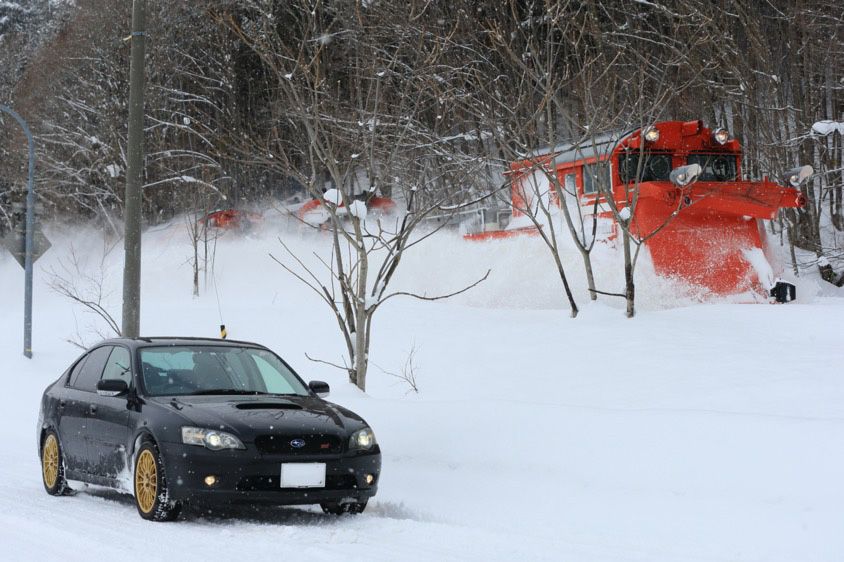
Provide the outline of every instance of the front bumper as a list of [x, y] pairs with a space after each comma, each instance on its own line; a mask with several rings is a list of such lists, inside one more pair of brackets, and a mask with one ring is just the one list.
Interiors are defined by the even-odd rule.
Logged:
[[[260, 453], [248, 442], [245, 450], [212, 451], [199, 446], [162, 442], [159, 446], [171, 500], [206, 504], [257, 503], [284, 505], [365, 501], [376, 494], [381, 468], [381, 455], [378, 446], [365, 453], [356, 451], [329, 455], [273, 455]], [[280, 488], [281, 464], [290, 462], [324, 462], [326, 466], [326, 486], [322, 488]], [[208, 487], [203, 480], [209, 475], [217, 476], [219, 483]], [[374, 476], [372, 484], [366, 484], [365, 477], [368, 473]]]

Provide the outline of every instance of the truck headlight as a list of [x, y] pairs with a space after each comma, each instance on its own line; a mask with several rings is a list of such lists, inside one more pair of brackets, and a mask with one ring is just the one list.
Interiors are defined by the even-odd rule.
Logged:
[[702, 172], [702, 167], [698, 164], [690, 164], [690, 165], [679, 167], [673, 170], [670, 175], [670, 181], [679, 187], [684, 187], [695, 181]]
[[808, 165], [792, 169], [786, 172], [785, 177], [785, 181], [794, 188], [798, 188], [802, 182], [814, 173], [812, 166]]
[[245, 449], [243, 443], [235, 436], [229, 433], [209, 429], [193, 427], [182, 427], [182, 440], [184, 444], [203, 446], [214, 451], [225, 449]]
[[660, 137], [660, 131], [654, 126], [649, 126], [644, 129], [643, 134], [646, 141], [650, 143], [654, 143], [658, 141]]
[[711, 137], [714, 142], [720, 145], [724, 145], [730, 138], [729, 132], [722, 128], [716, 128], [712, 133]]

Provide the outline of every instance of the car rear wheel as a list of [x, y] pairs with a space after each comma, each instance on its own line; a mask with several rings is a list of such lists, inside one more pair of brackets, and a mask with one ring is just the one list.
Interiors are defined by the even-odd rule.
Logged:
[[361, 502], [331, 503], [322, 503], [320, 506], [325, 514], [339, 515], [346, 514], [354, 515], [362, 513], [366, 507], [367, 501]]
[[43, 441], [41, 452], [42, 472], [44, 487], [48, 494], [53, 495], [62, 495], [70, 491], [65, 477], [64, 470], [63, 456], [57, 435], [53, 430], [48, 430]]
[[181, 504], [169, 500], [167, 483], [157, 447], [151, 442], [146, 442], [139, 449], [135, 460], [134, 483], [134, 493], [137, 510], [142, 518], [155, 521], [171, 521], [177, 518], [181, 509]]

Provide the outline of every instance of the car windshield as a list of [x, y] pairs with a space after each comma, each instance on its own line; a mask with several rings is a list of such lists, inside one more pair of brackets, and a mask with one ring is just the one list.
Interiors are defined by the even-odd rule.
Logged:
[[309, 392], [305, 386], [277, 356], [268, 350], [248, 347], [193, 345], [183, 346], [149, 347], [140, 349], [141, 372], [145, 390], [149, 396], [236, 394], [250, 395], [271, 394], [308, 396]]

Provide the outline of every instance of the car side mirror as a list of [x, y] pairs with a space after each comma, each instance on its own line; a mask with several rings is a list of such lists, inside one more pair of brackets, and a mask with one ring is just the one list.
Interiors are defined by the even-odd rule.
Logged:
[[126, 381], [119, 379], [103, 379], [98, 382], [96, 387], [98, 395], [103, 396], [113, 397], [128, 393], [129, 388]]
[[309, 381], [309, 388], [320, 397], [324, 398], [328, 396], [330, 392], [330, 387], [326, 382], [320, 381]]

